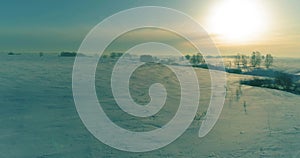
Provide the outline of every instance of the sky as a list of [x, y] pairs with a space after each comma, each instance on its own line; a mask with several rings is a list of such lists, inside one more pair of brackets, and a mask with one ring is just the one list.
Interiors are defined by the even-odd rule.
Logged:
[[194, 18], [204, 27], [214, 40], [222, 55], [226, 55], [240, 53], [250, 53], [253, 51], [260, 51], [265, 54], [270, 53], [276, 56], [296, 57], [300, 57], [300, 8], [300, 1], [294, 0], [275, 0], [277, 1], [266, 0], [239, 0], [240, 2], [233, 0], [200, 0], [196, 1], [192, 0], [154, 0], [150, 1], [140, 0], [129, 0], [125, 1], [109, 0], [74, 1], [60, 0], [28, 0], [24, 1], [10, 0], [1, 0], [0, 11], [0, 52], [6, 52], [10, 51], [21, 52], [45, 52], [58, 53], [61, 51], [76, 51], [86, 35], [93, 27], [106, 18], [120, 11], [134, 7], [145, 6], [161, 6], [175, 9], [183, 12]]

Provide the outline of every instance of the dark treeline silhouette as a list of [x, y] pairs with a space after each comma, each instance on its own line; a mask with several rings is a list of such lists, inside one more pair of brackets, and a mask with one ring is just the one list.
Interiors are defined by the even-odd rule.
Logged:
[[274, 89], [285, 91], [296, 94], [300, 95], [300, 85], [297, 81], [297, 78], [293, 75], [286, 73], [277, 71], [275, 77], [273, 78], [258, 78], [256, 77], [252, 79], [248, 80], [241, 80], [240, 83], [242, 84], [259, 87]]
[[201, 65], [205, 64], [205, 61], [203, 57], [200, 53], [196, 53], [198, 54], [193, 54], [191, 57], [189, 54], [184, 57], [188, 60], [189, 60], [190, 63], [195, 67], [199, 66], [197, 65]]
[[21, 53], [19, 53], [9, 52], [8, 55], [21, 55]]
[[78, 54], [75, 52], [61, 52], [59, 55], [59, 56], [64, 57], [74, 57]]

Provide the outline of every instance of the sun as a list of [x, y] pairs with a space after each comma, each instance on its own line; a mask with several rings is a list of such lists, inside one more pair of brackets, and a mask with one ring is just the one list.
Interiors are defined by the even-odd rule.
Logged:
[[257, 1], [253, 0], [226, 0], [213, 8], [211, 14], [208, 19], [208, 30], [213, 34], [215, 34], [227, 42], [244, 42], [252, 40], [259, 37], [261, 33], [265, 31], [267, 22], [267, 19], [265, 15], [265, 11]]

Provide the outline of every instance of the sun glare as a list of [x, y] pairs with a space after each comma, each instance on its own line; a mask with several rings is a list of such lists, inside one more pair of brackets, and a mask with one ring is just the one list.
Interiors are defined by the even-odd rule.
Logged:
[[212, 34], [216, 34], [218, 36], [226, 42], [244, 42], [252, 40], [258, 38], [265, 29], [267, 20], [264, 13], [265, 12], [256, 0], [226, 0], [218, 5], [213, 9], [211, 14], [208, 20], [209, 30]]

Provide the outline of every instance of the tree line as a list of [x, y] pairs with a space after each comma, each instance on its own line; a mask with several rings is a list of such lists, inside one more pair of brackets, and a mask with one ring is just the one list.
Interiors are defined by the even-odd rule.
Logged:
[[[270, 54], [262, 55], [260, 52], [256, 51], [251, 53], [253, 54], [250, 56], [238, 54], [233, 58], [235, 58], [234, 63], [237, 68], [247, 68], [252, 67], [257, 68], [262, 66], [263, 63], [266, 68], [270, 68], [272, 66], [274, 59], [272, 55]], [[189, 55], [189, 54], [184, 57], [188, 60], [189, 60], [190, 63], [194, 65], [205, 64], [205, 61], [203, 57], [200, 53], [196, 53], [198, 54]]]
[[266, 68], [270, 68], [272, 66], [274, 59], [272, 55], [270, 54], [266, 54], [265, 56], [260, 53], [261, 52], [255, 51], [254, 53], [253, 51], [250, 57], [245, 55], [237, 54], [235, 58], [234, 64], [235, 64], [237, 68], [250, 68], [248, 67], [258, 68], [262, 66], [263, 63]]
[[190, 63], [194, 65], [205, 64], [205, 61], [203, 57], [200, 53], [196, 53], [198, 54], [193, 54], [192, 56], [188, 54], [189, 55], [185, 55], [185, 57], [188, 61], [189, 60]]

